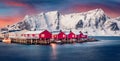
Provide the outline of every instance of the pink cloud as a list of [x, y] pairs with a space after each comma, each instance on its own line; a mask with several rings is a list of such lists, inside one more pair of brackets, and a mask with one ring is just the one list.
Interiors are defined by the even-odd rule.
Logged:
[[6, 17], [1, 17], [0, 15], [0, 28], [7, 26], [5, 25], [9, 25], [19, 22], [21, 20], [22, 20], [23, 17], [20, 15], [18, 16]]

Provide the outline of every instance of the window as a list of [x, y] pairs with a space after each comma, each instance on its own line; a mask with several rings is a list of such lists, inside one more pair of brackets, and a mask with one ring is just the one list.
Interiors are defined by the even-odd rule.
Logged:
[[43, 34], [41, 34], [41, 37], [45, 37], [45, 35]]

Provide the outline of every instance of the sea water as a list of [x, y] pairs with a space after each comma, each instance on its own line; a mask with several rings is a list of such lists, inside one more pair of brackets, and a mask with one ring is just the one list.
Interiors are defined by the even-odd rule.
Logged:
[[60, 45], [54, 44], [43, 46], [45, 45], [29, 45], [15, 44], [11, 43], [13, 44], [7, 44], [0, 42], [0, 61], [120, 61], [120, 38], [118, 35], [117, 37], [111, 36], [108, 37], [104, 36], [100, 36], [94, 37], [96, 36], [90, 36], [91, 38], [95, 38], [101, 41], [92, 42], [80, 43], [70, 44], [66, 44]]

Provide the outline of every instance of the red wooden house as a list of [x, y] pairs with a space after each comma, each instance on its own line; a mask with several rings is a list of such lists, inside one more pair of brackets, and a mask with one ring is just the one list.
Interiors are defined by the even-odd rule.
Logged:
[[77, 35], [77, 39], [81, 39], [86, 38], [89, 36], [85, 35], [80, 31], [80, 33], [81, 34]]
[[87, 35], [83, 35], [82, 38], [88, 38], [88, 36]]
[[39, 38], [44, 39], [51, 39], [52, 38], [52, 34], [48, 31], [46, 30], [44, 31], [39, 34]]
[[67, 36], [64, 32], [60, 31], [60, 32], [57, 36], [58, 39], [66, 39]]
[[71, 30], [70, 32], [67, 36], [67, 39], [75, 39], [76, 37], [76, 36]]

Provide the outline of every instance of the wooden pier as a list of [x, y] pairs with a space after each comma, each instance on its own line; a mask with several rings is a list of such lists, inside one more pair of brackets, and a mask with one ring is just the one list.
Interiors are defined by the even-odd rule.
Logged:
[[46, 40], [34, 39], [12, 39], [12, 41], [10, 42], [15, 43], [26, 44], [39, 45], [49, 45], [51, 43], [50, 40]]
[[[11, 38], [11, 43], [23, 44], [36, 45], [50, 45], [51, 43], [62, 44], [66, 44], [79, 43], [90, 42], [99, 41], [95, 39], [91, 39], [93, 38], [90, 39], [90, 38], [86, 40], [82, 40], [82, 39], [79, 40], [75, 39], [71, 39], [67, 40], [67, 39], [56, 40], [44, 39], [46, 40], [42, 39], [15, 39]], [[3, 39], [4, 38], [0, 38], [1, 42]]]

